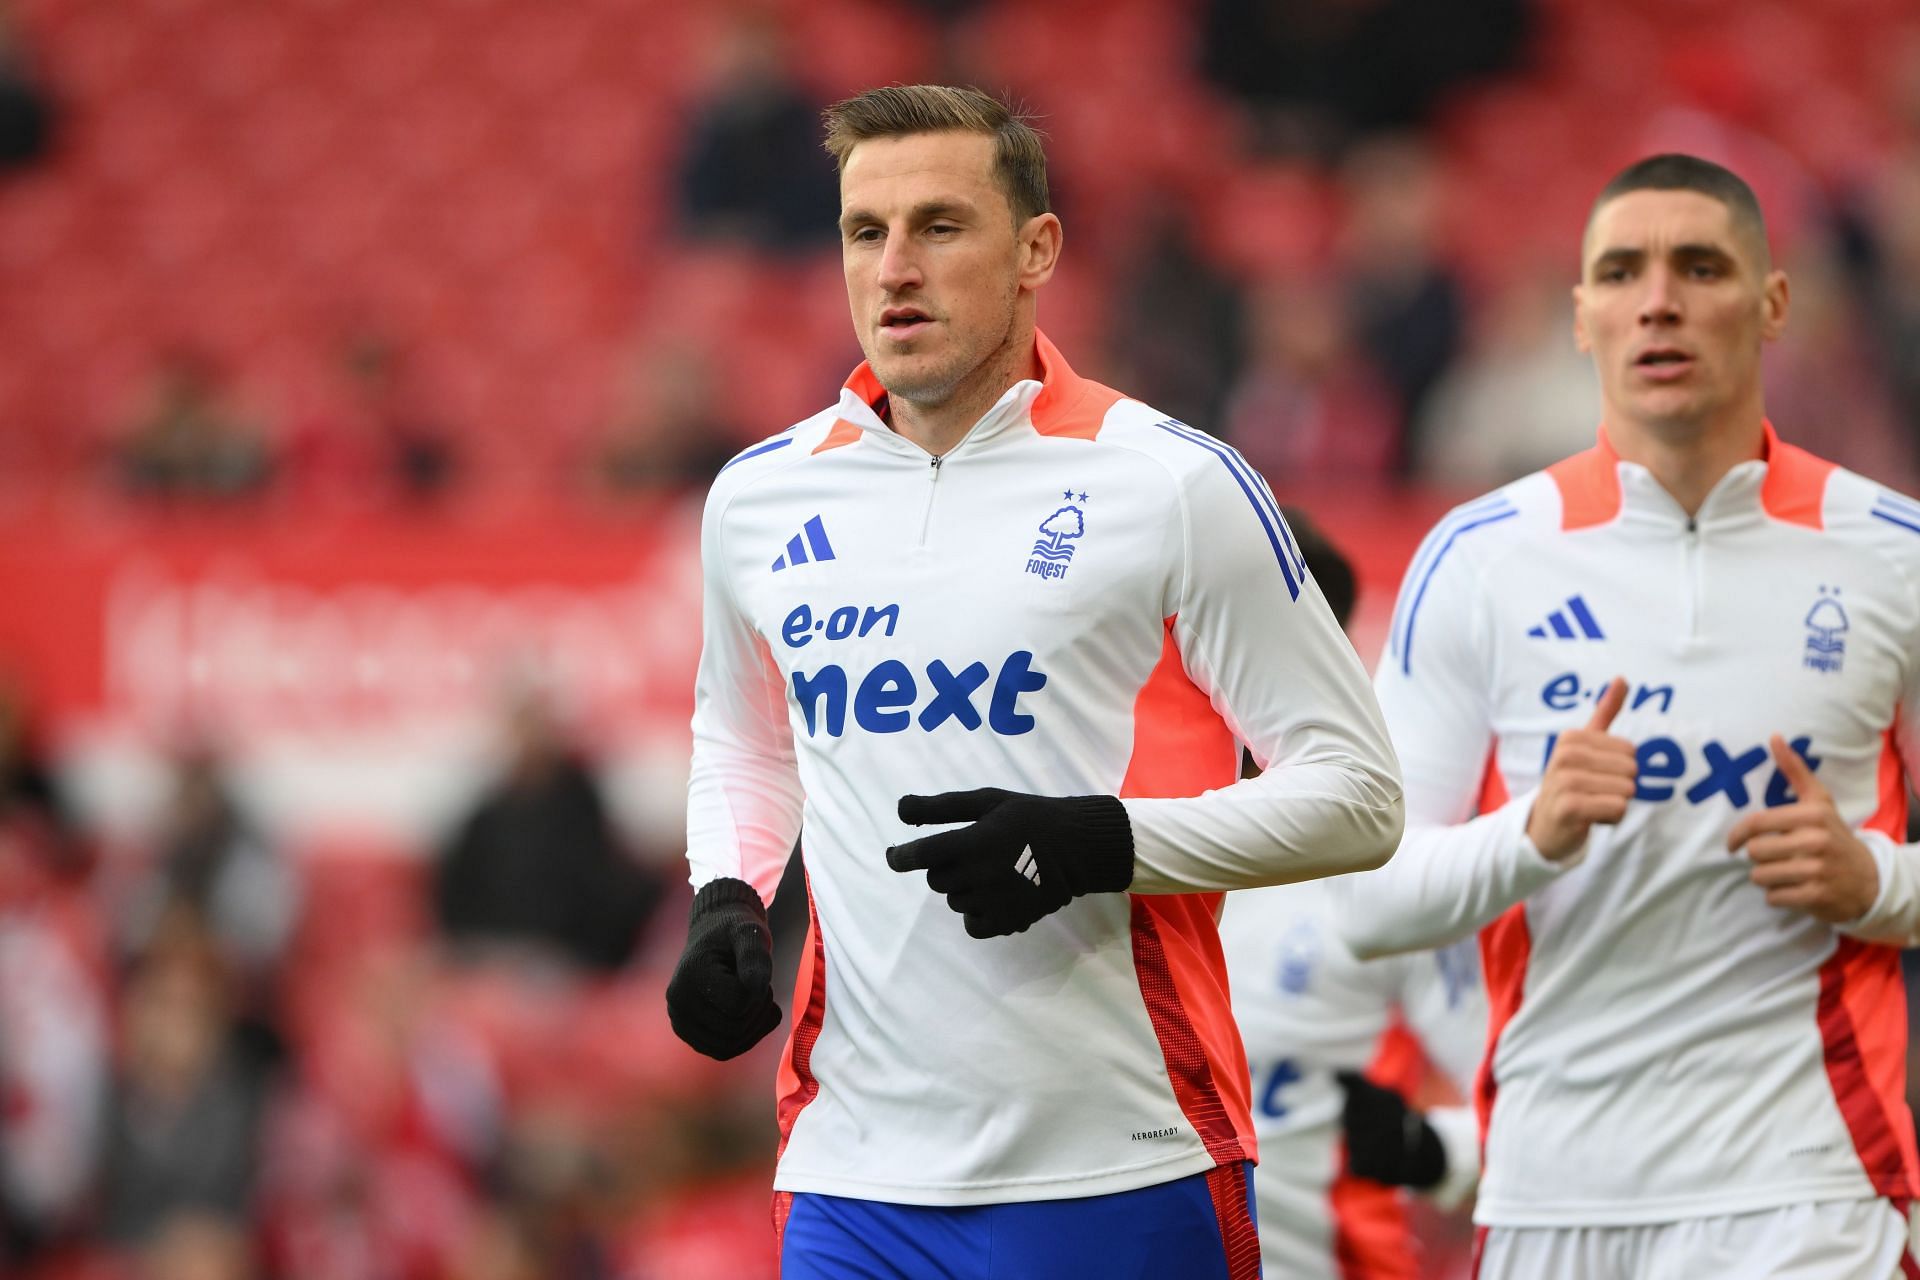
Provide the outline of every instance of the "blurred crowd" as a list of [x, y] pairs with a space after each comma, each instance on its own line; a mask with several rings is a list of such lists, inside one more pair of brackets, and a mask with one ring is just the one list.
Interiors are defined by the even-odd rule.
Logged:
[[[1407, 0], [1293, 5], [1213, 0], [1193, 30], [1184, 90], [1215, 113], [1204, 149], [1235, 178], [1226, 190], [1194, 190], [1205, 172], [1160, 182], [1147, 160], [1130, 188], [1109, 191], [1126, 151], [1075, 155], [1084, 127], [1042, 90], [1027, 94], [1044, 127], [1056, 121], [1055, 198], [1068, 223], [1068, 279], [1044, 325], [1072, 331], [1068, 347], [1086, 371], [1230, 440], [1286, 489], [1420, 484], [1467, 492], [1501, 482], [1589, 442], [1598, 417], [1593, 374], [1572, 344], [1568, 290], [1577, 268], [1564, 197], [1552, 212], [1488, 205], [1516, 176], [1491, 170], [1528, 141], [1525, 96], [1503, 103], [1498, 86], [1539, 82], [1545, 31], [1585, 5], [1547, 18], [1518, 0], [1478, 0], [1441, 11]], [[157, 332], [143, 373], [131, 372], [109, 420], [60, 425], [82, 447], [54, 451], [64, 472], [94, 475], [138, 497], [417, 505], [509, 486], [587, 502], [696, 489], [730, 453], [821, 407], [858, 356], [838, 299], [834, 174], [817, 141], [821, 88], [797, 73], [791, 24], [772, 6], [743, 8], [711, 34], [700, 73], [676, 111], [669, 162], [642, 196], [662, 231], [645, 249], [670, 265], [644, 274], [627, 339], [601, 387], [571, 388], [576, 419], [527, 425], [503, 449], [450, 406], [434, 336], [370, 313], [320, 329], [317, 386], [295, 397], [240, 355]], [[1871, 141], [1811, 154], [1773, 136], [1761, 75], [1738, 51], [1665, 60], [1665, 103], [1612, 149], [1695, 148], [1746, 171], [1775, 213], [1774, 245], [1795, 286], [1793, 320], [1768, 369], [1769, 403], [1784, 435], [1898, 485], [1920, 471], [1920, 24], [1889, 30], [1870, 85]], [[1003, 70], [981, 47], [1004, 32], [1004, 5], [897, 4], [925, 32], [929, 73]], [[60, 164], [57, 111], [32, 115], [21, 163]], [[1564, 155], [1531, 161], [1561, 195], [1583, 175]], [[1492, 125], [1457, 124], [1469, 99]]]
[[731, 1071], [677, 1051], [658, 1006], [684, 900], [662, 853], [636, 848], [608, 817], [594, 773], [542, 692], [524, 687], [503, 700], [499, 770], [428, 856], [295, 856], [258, 827], [212, 745], [188, 747], [175, 762], [165, 812], [143, 840], [109, 846], [76, 829], [41, 753], [23, 694], [9, 687], [0, 703], [0, 1273], [50, 1280], [218, 1280], [269, 1275], [334, 1280], [597, 1280], [771, 1275], [766, 1169], [771, 1157], [764, 1054]]
[[[685, 905], [678, 850], [638, 849], [606, 813], [593, 767], [538, 689], [503, 695], [499, 775], [434, 850], [297, 856], [252, 820], [215, 735], [179, 745], [165, 818], [131, 847], [106, 847], [68, 815], [25, 690], [7, 688], [0, 708], [0, 1274], [94, 1280], [283, 1276], [332, 1280], [689, 1280], [769, 1274], [770, 1057], [705, 1065], [670, 1039], [658, 1004]], [[1069, 276], [1041, 316], [1080, 369], [1233, 442], [1287, 495], [1420, 485], [1468, 494], [1590, 444], [1599, 416], [1594, 374], [1570, 336], [1577, 220], [1486, 197], [1513, 158], [1447, 119], [1469, 93], [1508, 140], [1540, 125], [1514, 86], [1551, 74], [1540, 48], [1578, 3], [1209, 0], [1187, 46], [1161, 52], [1181, 90], [1171, 151], [1220, 152], [1235, 181], [1219, 188], [1123, 172], [1136, 120], [1084, 117], [1038, 81], [1026, 93], [1053, 139]], [[159, 328], [96, 416], [52, 425], [69, 448], [19, 445], [42, 426], [0, 420], [0, 459], [48, 490], [114, 490], [136, 504], [434, 509], [509, 487], [582, 503], [646, 502], [697, 491], [734, 451], [824, 406], [858, 356], [839, 296], [833, 171], [818, 142], [821, 77], [804, 74], [780, 6], [753, 6], [720, 24], [676, 117], [670, 162], [645, 183], [653, 273], [603, 385], [577, 389], [578, 421], [527, 423], [506, 449], [480, 440], [449, 387], [434, 333], [370, 311], [311, 340], [315, 393], [295, 397], [233, 350]], [[1760, 189], [1794, 293], [1788, 336], [1769, 356], [1767, 404], [1784, 437], [1911, 492], [1920, 473], [1920, 24], [1886, 27], [1882, 73], [1868, 86], [1872, 144], [1817, 152], [1771, 133], [1760, 72], [1737, 61], [1672, 61], [1670, 100], [1634, 147], [1696, 149], [1739, 168]], [[1003, 62], [1039, 6], [968, 0], [873, 0], [921, 40], [923, 78], [1022, 83]], [[59, 171], [71, 112], [0, 4], [0, 218], [25, 175]], [[798, 889], [777, 904], [776, 937], [789, 955], [806, 923]], [[1628, 157], [1572, 158], [1590, 183]], [[1118, 134], [1098, 160], [1075, 148]]]

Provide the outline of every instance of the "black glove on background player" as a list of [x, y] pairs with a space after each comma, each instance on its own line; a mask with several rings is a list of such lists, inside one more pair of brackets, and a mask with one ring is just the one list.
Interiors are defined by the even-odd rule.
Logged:
[[1356, 1072], [1342, 1071], [1336, 1075], [1346, 1094], [1343, 1112], [1349, 1171], [1354, 1175], [1381, 1183], [1427, 1190], [1439, 1184], [1447, 1172], [1446, 1153], [1439, 1137], [1420, 1112], [1410, 1107], [1398, 1092], [1375, 1084]]
[[887, 850], [887, 862], [895, 872], [926, 871], [928, 885], [962, 915], [969, 935], [982, 938], [1021, 932], [1081, 894], [1122, 891], [1132, 882], [1134, 849], [1131, 827], [1122, 803], [1114, 796], [1042, 797], [987, 788], [929, 796], [908, 795], [898, 802], [899, 819], [912, 825], [969, 822], [970, 826], [926, 836]]
[[779, 1024], [781, 1013], [772, 993], [771, 934], [766, 910], [755, 888], [741, 880], [721, 877], [703, 886], [696, 895], [690, 912], [687, 944], [665, 991], [671, 1026], [684, 1042], [708, 1057], [725, 1060], [746, 1052]]

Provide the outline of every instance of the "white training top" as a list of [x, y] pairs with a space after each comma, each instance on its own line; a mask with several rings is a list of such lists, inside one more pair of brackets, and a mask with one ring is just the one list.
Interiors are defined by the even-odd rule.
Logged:
[[[1380, 865], [1401, 830], [1398, 772], [1363, 670], [1307, 573], [1265, 483], [1220, 442], [1075, 375], [1044, 336], [1036, 341], [1045, 381], [1016, 383], [945, 457], [934, 459], [880, 420], [885, 391], [862, 365], [834, 407], [739, 455], [714, 483], [703, 524], [704, 646], [697, 679], [688, 827], [693, 882], [738, 876], [769, 897], [799, 833], [815, 922], [796, 986], [794, 1028], [780, 1069], [778, 1188], [940, 1206], [1073, 1197], [1152, 1185], [1253, 1156], [1245, 1060], [1233, 1024], [1215, 926], [1218, 891]], [[1047, 795], [1125, 796], [1137, 854], [1132, 892], [1086, 895], [1017, 936], [976, 941], [922, 875], [889, 871], [885, 849], [928, 832], [897, 820], [899, 797], [989, 786]], [[1269, 771], [1238, 782], [1238, 738]]]
[[[1392, 1078], [1390, 1029], [1411, 1034], [1420, 1052], [1463, 1091], [1470, 1087], [1486, 1041], [1486, 1004], [1475, 949], [1465, 941], [1440, 950], [1359, 961], [1337, 933], [1330, 880], [1239, 891], [1228, 896], [1220, 928], [1231, 981], [1232, 1001], [1251, 1064], [1253, 1119], [1263, 1158], [1255, 1176], [1258, 1226], [1266, 1274], [1291, 1280], [1382, 1280], [1419, 1275], [1403, 1192], [1346, 1173], [1339, 1071], [1365, 1072], [1378, 1083], [1404, 1090], [1415, 1081]], [[1455, 1205], [1473, 1189], [1479, 1172], [1478, 1128], [1466, 1107], [1446, 1107], [1427, 1113], [1445, 1148], [1449, 1172], [1433, 1196], [1442, 1205]]]
[[[1916, 1191], [1913, 1127], [1904, 1098], [1906, 1018], [1897, 951], [1871, 940], [1910, 940], [1920, 922], [1920, 847], [1903, 844], [1906, 789], [1920, 759], [1920, 506], [1778, 440], [1768, 425], [1765, 458], [1732, 467], [1691, 520], [1645, 468], [1619, 461], [1608, 442], [1454, 510], [1426, 539], [1407, 572], [1376, 686], [1407, 775], [1409, 833], [1387, 869], [1346, 880], [1348, 941], [1360, 955], [1439, 945], [1479, 929], [1495, 1037], [1476, 1090], [1487, 1142], [1477, 1219], [1495, 1226], [1637, 1225], [1873, 1194], [1906, 1199]], [[1791, 798], [1765, 744], [1777, 732], [1807, 757], [1880, 864], [1882, 893], [1865, 918], [1842, 930], [1769, 904], [1725, 839], [1740, 815]], [[1596, 694], [1618, 673], [1631, 690], [1610, 731], [1637, 744], [1639, 792], [1621, 824], [1594, 827], [1583, 853], [1555, 865], [1538, 855], [1524, 829], [1554, 734], [1589, 722]]]

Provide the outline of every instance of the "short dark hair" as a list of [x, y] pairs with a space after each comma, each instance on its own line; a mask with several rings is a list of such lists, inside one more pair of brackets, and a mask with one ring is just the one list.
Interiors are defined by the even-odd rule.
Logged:
[[868, 90], [836, 103], [822, 112], [826, 130], [824, 144], [842, 172], [853, 147], [865, 140], [927, 133], [970, 132], [993, 138], [995, 145], [994, 170], [1018, 224], [1051, 209], [1043, 139], [1026, 114], [1004, 101], [977, 89], [938, 85], [894, 85]]
[[1685, 153], [1664, 153], [1647, 157], [1618, 172], [1605, 186], [1592, 204], [1587, 222], [1589, 230], [1600, 210], [1614, 199], [1639, 190], [1691, 190], [1708, 196], [1728, 207], [1735, 229], [1752, 237], [1763, 270], [1770, 264], [1766, 225], [1758, 199], [1749, 184], [1731, 170], [1713, 162]]
[[1344, 629], [1349, 622], [1357, 597], [1356, 575], [1351, 562], [1302, 509], [1291, 504], [1281, 507], [1282, 515], [1313, 578], [1318, 584], [1336, 620]]

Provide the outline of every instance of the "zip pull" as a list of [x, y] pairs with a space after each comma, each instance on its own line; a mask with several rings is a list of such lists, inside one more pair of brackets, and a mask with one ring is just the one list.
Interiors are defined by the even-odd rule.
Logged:
[[942, 463], [944, 455], [931, 455], [930, 460], [930, 466], [933, 472], [937, 475]]

